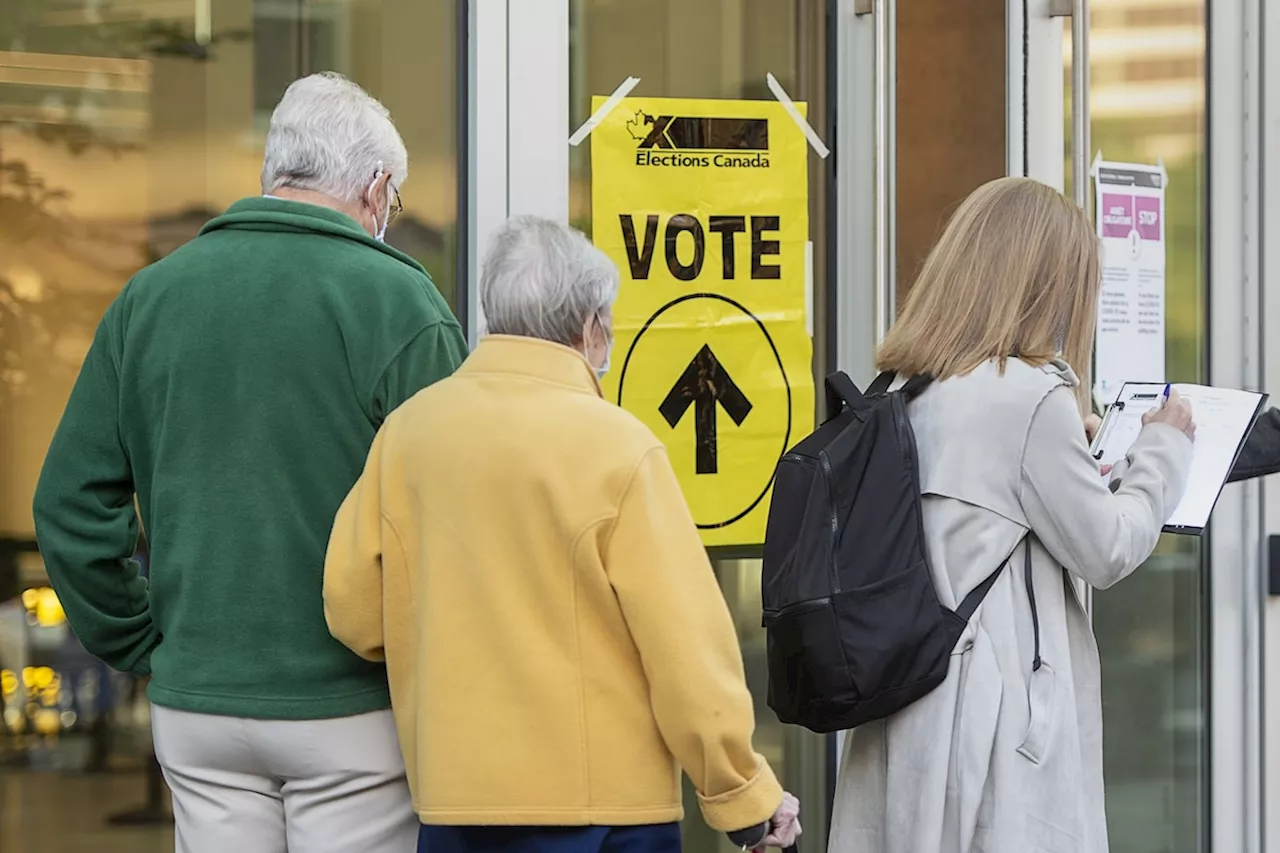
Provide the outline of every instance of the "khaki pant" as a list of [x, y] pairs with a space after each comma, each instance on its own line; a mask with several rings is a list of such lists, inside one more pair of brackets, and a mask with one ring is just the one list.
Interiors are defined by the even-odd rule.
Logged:
[[152, 706], [152, 720], [156, 754], [173, 796], [177, 853], [408, 853], [416, 849], [419, 822], [413, 811], [391, 711], [318, 721], [267, 721], [196, 714]]

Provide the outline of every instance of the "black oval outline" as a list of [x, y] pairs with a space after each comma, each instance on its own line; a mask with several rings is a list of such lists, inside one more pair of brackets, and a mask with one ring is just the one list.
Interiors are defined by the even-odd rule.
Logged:
[[[649, 329], [657, 318], [670, 309], [684, 302], [701, 298], [716, 300], [729, 304], [746, 315], [756, 323], [770, 347], [783, 378], [786, 397], [787, 424], [779, 459], [785, 454], [789, 446], [793, 417], [792, 411], [793, 407], [792, 391], [787, 373], [779, 352], [764, 323], [742, 304], [719, 293], [695, 293], [684, 295], [663, 305], [646, 321], [629, 346], [619, 377], [619, 384], [616, 403], [621, 407], [625, 378], [632, 355], [638, 342]], [[726, 521], [708, 524], [695, 523], [699, 530], [721, 529], [739, 521], [756, 508], [769, 492], [776, 476], [776, 464], [763, 491], [746, 509]]]

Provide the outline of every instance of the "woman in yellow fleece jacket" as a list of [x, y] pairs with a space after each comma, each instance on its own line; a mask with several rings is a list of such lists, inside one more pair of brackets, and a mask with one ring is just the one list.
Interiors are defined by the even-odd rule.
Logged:
[[490, 333], [455, 374], [418, 393], [389, 417], [374, 443], [363, 474], [338, 513], [328, 552], [324, 586], [325, 612], [333, 635], [365, 659], [386, 661], [397, 725], [421, 830], [419, 850], [667, 853], [679, 850], [680, 768], [694, 781], [705, 820], [744, 847], [791, 844], [799, 830], [798, 807], [751, 744], [754, 715], [732, 622], [663, 446], [640, 421], [602, 398], [598, 379], [609, 367], [611, 308], [619, 287], [616, 267], [576, 231], [546, 220], [523, 218], [510, 221], [496, 236], [480, 281], [481, 300]]

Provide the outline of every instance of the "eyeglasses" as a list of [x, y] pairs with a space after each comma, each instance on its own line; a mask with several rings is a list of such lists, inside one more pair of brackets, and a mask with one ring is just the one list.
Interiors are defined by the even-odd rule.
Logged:
[[[392, 198], [388, 212], [386, 225], [390, 225], [403, 211], [403, 205], [398, 190], [388, 175], [386, 184], [392, 194]], [[372, 192], [378, 181], [384, 174], [380, 168], [366, 191], [366, 201], [373, 207], [373, 201]]]
[[393, 195], [392, 202], [389, 209], [388, 218], [388, 224], [396, 220], [399, 215], [403, 212], [403, 206], [400, 195], [397, 188], [389, 182], [389, 186]]

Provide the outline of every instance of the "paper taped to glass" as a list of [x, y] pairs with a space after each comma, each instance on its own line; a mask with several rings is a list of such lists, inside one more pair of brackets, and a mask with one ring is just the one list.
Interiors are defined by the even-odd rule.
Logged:
[[[765, 101], [694, 100], [629, 97], [617, 104], [591, 133], [593, 241], [619, 265], [622, 289], [615, 307], [613, 368], [604, 381], [605, 394], [639, 418], [664, 442], [705, 545], [746, 546], [762, 544], [775, 467], [781, 455], [813, 429], [814, 395], [811, 340], [806, 318], [809, 141], [782, 103]], [[596, 97], [592, 110], [599, 110], [607, 99]], [[803, 114], [804, 103], [790, 105]]]

